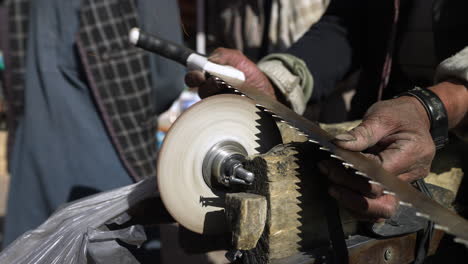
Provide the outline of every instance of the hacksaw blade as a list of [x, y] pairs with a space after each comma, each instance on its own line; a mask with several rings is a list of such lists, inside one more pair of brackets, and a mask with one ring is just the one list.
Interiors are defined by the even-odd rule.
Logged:
[[412, 206], [417, 209], [416, 217], [421, 217], [433, 221], [439, 229], [455, 236], [455, 242], [468, 245], [468, 221], [419, 192], [408, 183], [399, 180], [396, 176], [384, 170], [380, 164], [364, 156], [362, 153], [346, 150], [335, 145], [333, 142], [334, 137], [322, 129], [315, 123], [299, 115], [289, 108], [252, 87], [246, 85], [239, 87], [233, 87], [217, 77], [213, 77], [217, 84], [224, 87], [240, 93], [253, 100], [259, 108], [290, 125], [308, 137], [309, 141], [321, 145], [321, 150], [329, 152], [337, 159], [342, 161], [343, 166], [347, 167], [351, 167], [356, 170], [356, 175], [363, 176], [370, 179], [368, 183], [380, 185], [386, 189], [388, 194], [394, 195], [401, 201], [399, 205], [406, 206]]

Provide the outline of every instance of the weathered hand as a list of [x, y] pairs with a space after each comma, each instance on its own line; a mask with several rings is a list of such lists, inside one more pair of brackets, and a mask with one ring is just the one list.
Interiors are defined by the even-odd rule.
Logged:
[[[257, 66], [238, 50], [222, 48], [217, 48], [208, 59], [212, 62], [224, 65], [229, 65], [242, 71], [246, 75], [246, 80], [244, 84], [262, 91], [266, 95], [276, 99], [275, 91], [269, 80], [257, 67]], [[212, 80], [207, 80], [202, 72], [198, 71], [190, 71], [185, 77], [186, 84], [190, 87], [198, 87], [200, 96], [202, 98], [216, 94], [221, 92]]]
[[[368, 110], [361, 124], [347, 133], [336, 136], [336, 144], [346, 149], [354, 151], [362, 151], [365, 155], [381, 164], [384, 169], [398, 176], [401, 180], [409, 182], [425, 177], [429, 172], [430, 166], [435, 153], [435, 147], [429, 131], [430, 125], [428, 116], [420, 102], [415, 98], [407, 96], [376, 103]], [[331, 166], [325, 162], [321, 167], [325, 170], [333, 183], [329, 191], [330, 195], [337, 199], [339, 203], [353, 212], [360, 218], [374, 221], [380, 218], [389, 218], [396, 210], [398, 205], [396, 197], [388, 195], [383, 195], [380, 187], [370, 184], [364, 179], [347, 173], [342, 169], [329, 169], [336, 166]]]

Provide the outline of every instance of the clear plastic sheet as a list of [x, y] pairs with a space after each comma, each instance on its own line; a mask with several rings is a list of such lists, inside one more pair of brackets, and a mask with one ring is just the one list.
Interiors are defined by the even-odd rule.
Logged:
[[138, 262], [126, 248], [117, 243], [116, 239], [131, 245], [139, 246], [147, 239], [143, 227], [138, 225], [119, 230], [107, 230], [106, 224], [113, 223], [120, 224], [128, 221], [131, 217], [125, 212], [130, 208], [143, 200], [157, 196], [156, 178], [148, 178], [138, 183], [88, 197], [65, 205], [56, 211], [49, 219], [36, 229], [25, 233], [0, 253], [0, 264], [54, 264], [113, 263], [132, 264]]

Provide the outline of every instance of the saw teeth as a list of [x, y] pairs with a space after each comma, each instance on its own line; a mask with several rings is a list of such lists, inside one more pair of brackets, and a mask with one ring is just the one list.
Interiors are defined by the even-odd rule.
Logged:
[[369, 180], [368, 183], [371, 184], [376, 185], [382, 187], [384, 186], [380, 183], [372, 180]]
[[342, 157], [332, 154], [331, 153], [330, 157], [341, 161], [344, 161]]
[[467, 248], [468, 246], [468, 241], [457, 237], [455, 239], [454, 237], [454, 242], [464, 244]]
[[434, 228], [438, 230], [444, 231], [445, 232], [449, 232], [449, 228], [448, 227], [437, 224], [434, 224]]
[[354, 165], [349, 163], [343, 162], [342, 164], [346, 169], [350, 168], [354, 168]]
[[268, 113], [272, 112], [267, 109], [262, 105], [257, 103], [256, 105], [255, 103], [256, 107], [264, 108], [263, 109], [263, 111], [270, 112]]
[[430, 220], [430, 216], [426, 214], [418, 212], [414, 213], [416, 214], [416, 216], [427, 219], [428, 220]]
[[367, 175], [367, 174], [360, 171], [355, 171], [355, 174], [366, 178], [370, 179], [372, 178]]
[[323, 151], [331, 152], [331, 150], [329, 148], [323, 147], [318, 148]]
[[383, 189], [383, 194], [389, 195], [396, 196], [396, 193], [390, 191], [384, 190]]
[[399, 203], [401, 206], [412, 207], [414, 206], [410, 203], [405, 202], [401, 201], [399, 201]]
[[308, 142], [315, 144], [319, 144], [319, 142], [311, 139], [309, 139]]

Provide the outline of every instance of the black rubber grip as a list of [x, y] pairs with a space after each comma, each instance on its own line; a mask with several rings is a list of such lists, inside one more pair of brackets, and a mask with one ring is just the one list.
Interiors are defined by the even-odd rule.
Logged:
[[138, 41], [136, 44], [136, 46], [148, 51], [158, 54], [169, 59], [180, 63], [186, 66], [187, 62], [187, 58], [192, 54], [196, 52], [181, 45], [175, 43], [144, 32], [140, 30], [140, 33]]

